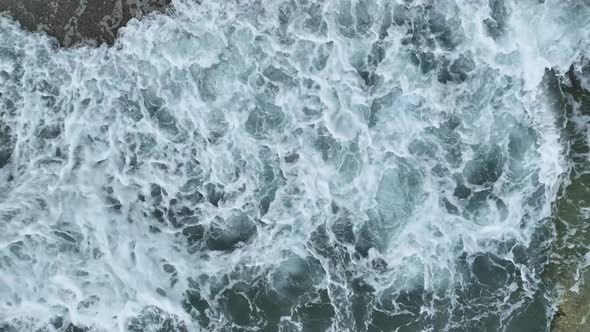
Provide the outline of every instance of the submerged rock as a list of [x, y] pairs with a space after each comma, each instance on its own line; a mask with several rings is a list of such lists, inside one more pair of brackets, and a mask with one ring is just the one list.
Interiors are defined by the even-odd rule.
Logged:
[[32, 31], [43, 31], [57, 39], [61, 46], [67, 47], [79, 44], [113, 44], [121, 27], [125, 26], [130, 19], [140, 17], [151, 12], [164, 9], [170, 5], [171, 0], [51, 0], [47, 1], [33, 0], [6, 0], [0, 2], [0, 12], [7, 11], [26, 29]]

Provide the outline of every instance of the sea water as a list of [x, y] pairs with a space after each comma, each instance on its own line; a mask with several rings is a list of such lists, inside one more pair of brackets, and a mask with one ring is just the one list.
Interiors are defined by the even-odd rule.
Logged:
[[131, 21], [113, 47], [61, 49], [46, 35], [26, 32], [5, 15], [0, 23], [0, 331], [544, 331], [556, 307], [540, 279], [552, 234], [545, 231], [560, 182], [568, 168], [552, 101], [542, 83], [546, 68], [554, 68], [557, 76], [585, 58], [590, 38], [590, 2], [570, 0], [384, 1], [379, 0], [203, 1], [175, 0], [172, 12]]

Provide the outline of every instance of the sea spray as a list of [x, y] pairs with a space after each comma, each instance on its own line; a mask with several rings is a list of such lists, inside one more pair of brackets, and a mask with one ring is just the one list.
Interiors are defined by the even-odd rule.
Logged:
[[0, 319], [4, 330], [189, 331], [205, 330], [324, 331], [547, 330], [554, 309], [541, 277], [552, 232], [542, 233], [550, 220], [551, 208], [567, 164], [554, 111], [541, 86], [546, 66], [565, 72], [587, 46], [588, 5], [571, 1], [386, 2], [380, 1], [174, 1], [175, 12], [130, 22], [113, 47], [58, 49], [47, 36], [25, 32], [6, 16], [0, 19], [0, 97], [4, 164], [0, 170], [5, 189], [0, 195]]

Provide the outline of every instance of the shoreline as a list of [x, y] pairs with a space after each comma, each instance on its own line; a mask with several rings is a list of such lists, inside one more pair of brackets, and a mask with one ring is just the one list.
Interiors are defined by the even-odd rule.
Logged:
[[117, 38], [119, 29], [125, 26], [129, 20], [141, 17], [155, 11], [163, 12], [171, 7], [171, 0], [50, 0], [46, 1], [34, 0], [5, 0], [0, 3], [0, 12], [7, 12], [26, 30], [34, 32], [44, 32], [51, 36], [56, 38], [62, 47], [72, 47], [80, 45], [87, 45], [98, 46], [104, 43], [111, 46]]
[[555, 71], [551, 70], [546, 87], [554, 102], [557, 123], [562, 127], [562, 139], [567, 151], [566, 158], [570, 166], [570, 170], [555, 202], [552, 220], [555, 237], [549, 251], [549, 261], [543, 273], [543, 281], [557, 301], [556, 308], [550, 327], [552, 332], [582, 332], [590, 330], [590, 268], [580, 266], [590, 249], [590, 218], [584, 210], [590, 207], [590, 160], [586, 157], [590, 148], [587, 138], [587, 127], [579, 118], [590, 115], [590, 92], [582, 86], [581, 81], [585, 76], [590, 74], [590, 65], [585, 65], [581, 72], [575, 72], [573, 65], [561, 78], [557, 78]]

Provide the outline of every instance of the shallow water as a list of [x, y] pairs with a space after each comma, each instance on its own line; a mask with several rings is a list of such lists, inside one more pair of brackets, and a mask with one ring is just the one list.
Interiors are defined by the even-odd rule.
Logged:
[[0, 177], [5, 184], [0, 200], [0, 329], [8, 331], [471, 331], [545, 331], [555, 310], [554, 292], [541, 279], [555, 235], [550, 226], [552, 207], [569, 166], [554, 98], [542, 81], [547, 67], [563, 73], [585, 56], [589, 39], [590, 4], [583, 1], [317, 1], [180, 1], [174, 1], [175, 13], [131, 21], [114, 47], [60, 49], [46, 36], [24, 32], [11, 19], [0, 17]]

